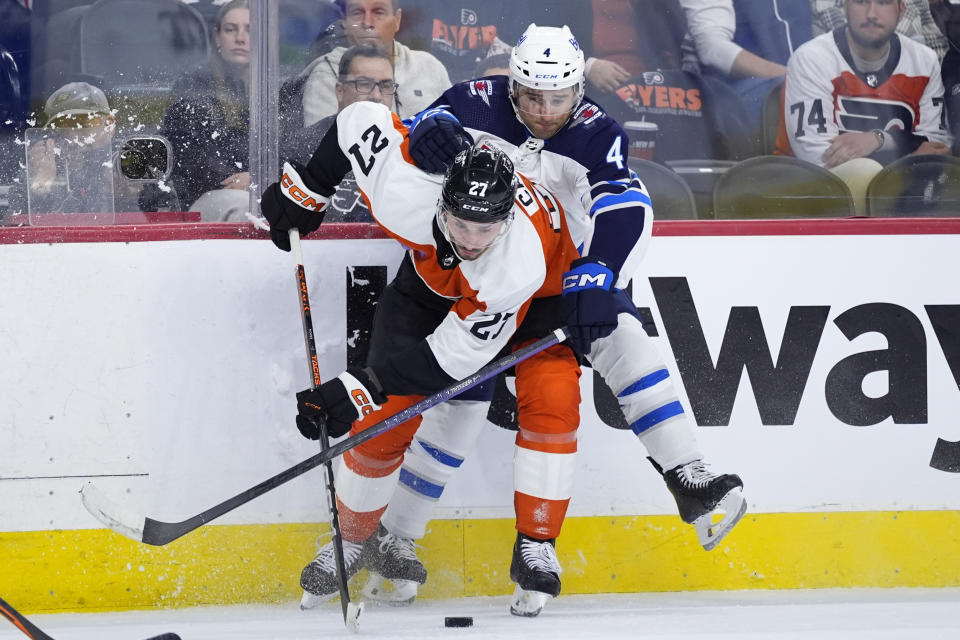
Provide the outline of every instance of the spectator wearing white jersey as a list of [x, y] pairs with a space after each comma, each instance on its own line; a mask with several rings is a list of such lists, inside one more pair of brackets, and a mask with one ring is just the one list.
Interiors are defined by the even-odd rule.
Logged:
[[897, 35], [895, 30], [906, 8], [903, 0], [845, 0], [846, 25], [817, 37], [798, 49], [787, 65], [783, 112], [776, 153], [791, 155], [834, 171], [850, 185], [858, 211], [862, 211], [866, 187], [870, 180], [886, 163], [909, 154], [948, 154], [951, 138], [943, 123], [943, 87], [936, 53], [925, 45]]
[[[938, 28], [932, 14], [927, 0], [904, 0], [904, 11], [896, 29], [896, 33], [926, 45], [935, 51], [939, 60], [943, 58], [948, 49], [947, 40]], [[813, 35], [817, 36], [831, 31], [846, 24], [844, 9], [844, 0], [810, 0], [813, 19]]]

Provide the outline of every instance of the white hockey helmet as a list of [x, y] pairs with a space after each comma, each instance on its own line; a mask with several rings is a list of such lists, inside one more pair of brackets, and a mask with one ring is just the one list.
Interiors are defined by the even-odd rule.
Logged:
[[535, 89], [560, 89], [579, 85], [582, 94], [585, 68], [584, 54], [568, 26], [559, 27], [544, 27], [531, 23], [512, 50], [510, 61], [510, 81]]
[[518, 91], [520, 86], [548, 93], [569, 88], [574, 90], [572, 100], [564, 103], [564, 111], [568, 110], [568, 117], [580, 104], [584, 95], [585, 73], [584, 54], [568, 26], [558, 27], [544, 27], [531, 23], [527, 28], [512, 51], [510, 61], [510, 98], [519, 119], [529, 128], [530, 124], [524, 121], [517, 100]]

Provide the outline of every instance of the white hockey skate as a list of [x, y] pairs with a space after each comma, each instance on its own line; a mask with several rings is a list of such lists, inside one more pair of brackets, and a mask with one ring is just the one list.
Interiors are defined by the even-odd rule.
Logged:
[[694, 527], [701, 545], [708, 551], [716, 547], [740, 520], [746, 512], [747, 505], [742, 493], [743, 484], [739, 476], [732, 474], [716, 474], [708, 470], [703, 460], [696, 460], [665, 472], [651, 459], [652, 463], [662, 474], [669, 490], [676, 499], [680, 515], [683, 520]]
[[555, 552], [555, 540], [538, 540], [518, 532], [513, 552], [510, 575], [516, 586], [511, 601], [510, 610], [513, 615], [528, 617], [536, 617], [550, 598], [556, 597], [560, 592], [561, 586], [559, 575], [561, 568]]
[[416, 546], [413, 540], [390, 534], [381, 522], [377, 531], [367, 542], [364, 548], [364, 565], [370, 573], [369, 579], [363, 589], [365, 599], [395, 606], [407, 606], [414, 602], [418, 594], [419, 585], [424, 584], [427, 577], [427, 571], [416, 555]]
[[[330, 600], [339, 593], [334, 546], [332, 539], [322, 547], [317, 555], [303, 570], [301, 574], [300, 584], [304, 591], [299, 608], [304, 610], [311, 609], [322, 603]], [[358, 572], [361, 566], [362, 553], [364, 545], [343, 540], [344, 563], [348, 581]]]

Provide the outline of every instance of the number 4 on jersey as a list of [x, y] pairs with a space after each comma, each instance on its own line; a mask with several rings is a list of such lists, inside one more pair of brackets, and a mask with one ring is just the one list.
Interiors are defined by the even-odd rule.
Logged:
[[622, 136], [617, 136], [608, 151], [606, 157], [607, 162], [616, 165], [617, 169], [624, 169], [623, 157], [621, 149], [622, 141]]

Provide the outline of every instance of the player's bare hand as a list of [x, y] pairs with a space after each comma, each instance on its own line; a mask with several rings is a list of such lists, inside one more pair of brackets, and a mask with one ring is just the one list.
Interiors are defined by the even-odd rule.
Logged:
[[591, 66], [589, 73], [587, 73], [587, 80], [593, 85], [602, 91], [609, 92], [613, 92], [623, 84], [630, 76], [629, 72], [617, 63], [612, 61], [601, 59], [597, 59]]
[[840, 165], [850, 160], [868, 156], [879, 148], [880, 144], [875, 133], [869, 131], [865, 132], [852, 132], [840, 134], [832, 139], [828, 148], [821, 157], [825, 167], [829, 169]]
[[911, 155], [949, 155], [951, 152], [949, 147], [942, 143], [934, 141], [924, 141]]
[[245, 190], [249, 188], [251, 179], [249, 172], [241, 172], [232, 175], [220, 182], [221, 186], [226, 189], [230, 189]]

